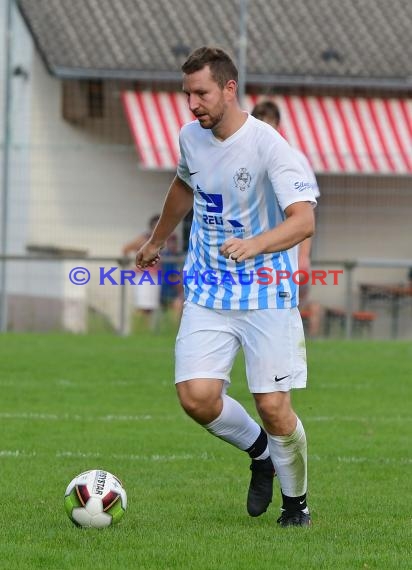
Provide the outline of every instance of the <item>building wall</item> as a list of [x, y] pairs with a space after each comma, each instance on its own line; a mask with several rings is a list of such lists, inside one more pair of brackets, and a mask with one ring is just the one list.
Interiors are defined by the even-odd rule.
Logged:
[[[32, 41], [17, 9], [12, 9], [12, 30], [10, 43], [11, 51], [9, 86], [9, 133], [5, 131], [6, 118], [5, 113], [6, 82], [7, 78], [6, 61], [6, 50], [2, 48], [6, 45], [7, 3], [3, 2], [0, 5], [0, 62], [0, 176], [1, 209], [6, 202], [7, 218], [7, 253], [24, 253], [28, 232], [28, 209], [30, 189], [30, 153], [29, 144], [31, 133], [30, 101], [32, 96], [31, 83], [31, 68], [33, 49]], [[4, 149], [7, 144], [9, 151], [7, 181], [4, 177], [6, 165], [4, 159]]]
[[[18, 75], [12, 79], [12, 148], [10, 166], [9, 237], [9, 253], [25, 253], [27, 245], [79, 249], [93, 255], [119, 256], [123, 244], [145, 229], [149, 217], [160, 211], [169, 184], [173, 176], [173, 172], [146, 172], [139, 169], [137, 156], [120, 102], [120, 90], [129, 86], [115, 82], [106, 82], [104, 86], [104, 112], [102, 118], [73, 113], [70, 120], [67, 106], [75, 103], [66, 90], [71, 86], [50, 76], [36, 52], [19, 16], [14, 14], [15, 30], [13, 63], [29, 70], [28, 79]], [[412, 237], [410, 218], [412, 207], [412, 177], [319, 176], [322, 196], [318, 208], [318, 221], [313, 254], [315, 260], [344, 260], [368, 257], [390, 259], [412, 257]], [[37, 276], [36, 266], [29, 268], [13, 264], [8, 281], [11, 292], [26, 298], [44, 292], [44, 298], [61, 298], [63, 294], [78, 300], [80, 288], [67, 287], [67, 264], [61, 264], [59, 274]], [[120, 288], [100, 287], [93, 281], [83, 291], [81, 301], [105, 313], [116, 325], [119, 321]], [[405, 283], [407, 270], [403, 268], [391, 270], [375, 269], [357, 269], [354, 275], [353, 298], [356, 307], [359, 282]], [[314, 286], [311, 297], [326, 306], [343, 306], [346, 279], [344, 275], [337, 286]], [[0, 10], [0, 38], [4, 39], [4, 2]], [[0, 76], [4, 78], [4, 53], [0, 50]], [[77, 322], [72, 330], [84, 330]], [[0, 111], [0, 128], [4, 118]], [[43, 298], [41, 313], [46, 305]], [[21, 302], [15, 299], [15, 307]]]
[[[78, 120], [64, 118], [63, 91], [67, 86], [48, 74], [38, 54], [34, 53], [30, 76], [30, 118], [25, 119], [30, 133], [24, 146], [27, 150], [27, 176], [26, 195], [21, 205], [28, 212], [23, 226], [14, 225], [14, 233], [24, 237], [21, 247], [12, 253], [24, 253], [27, 248], [59, 248], [63, 250], [78, 250], [92, 256], [121, 257], [122, 246], [147, 228], [147, 221], [154, 214], [160, 211], [169, 185], [174, 174], [170, 172], [144, 172], [139, 169], [137, 156], [120, 103], [120, 90], [117, 84], [105, 83], [104, 113], [102, 117], [79, 116]], [[86, 287], [73, 286], [68, 279], [70, 262], [54, 262], [40, 264], [34, 261], [26, 264], [9, 263], [10, 287], [10, 329], [44, 330], [63, 327], [78, 333], [86, 330], [87, 307], [104, 316], [116, 327], [120, 324], [121, 287], [99, 285], [99, 265], [110, 266], [116, 262], [98, 263], [74, 261], [70, 265], [85, 265], [93, 276]], [[65, 97], [64, 104], [73, 104], [75, 100]], [[127, 293], [128, 303], [132, 303], [131, 289]], [[13, 192], [17, 183], [14, 179]]]
[[[110, 116], [87, 123], [79, 124], [70, 123], [62, 118], [62, 82], [48, 75], [40, 59], [36, 54], [33, 69], [31, 181], [30, 243], [84, 249], [91, 255], [119, 255], [123, 243], [146, 228], [148, 218], [160, 210], [172, 176], [170, 172], [143, 172], [138, 169], [138, 160], [129, 135], [127, 144], [118, 142], [119, 133], [104, 126], [110, 121]], [[123, 129], [127, 128], [121, 108], [118, 89], [108, 87], [107, 91], [108, 113], [117, 112], [116, 121], [125, 123], [118, 128], [124, 138]]]
[[[313, 249], [313, 259], [337, 261], [354, 260], [369, 258], [388, 260], [412, 260], [412, 227], [411, 223], [412, 203], [412, 177], [376, 176], [318, 176], [321, 193], [317, 209], [317, 226]], [[404, 267], [390, 269], [358, 267], [353, 273], [353, 298], [354, 308], [358, 306], [359, 283], [407, 284], [408, 268]], [[346, 284], [344, 275], [339, 280], [339, 287], [318, 285], [312, 288], [312, 297], [326, 306], [341, 304]]]
[[380, 176], [318, 176], [321, 193], [318, 210], [318, 238], [316, 244], [316, 253], [318, 257], [343, 259], [363, 257], [404, 258], [411, 256], [412, 246], [412, 236], [410, 216], [412, 207], [412, 177]]
[[[28, 72], [28, 78], [17, 76], [12, 78], [11, 119], [8, 201], [8, 254], [26, 254], [28, 247], [56, 248], [85, 251], [90, 255], [120, 257], [123, 244], [147, 228], [147, 219], [160, 210], [173, 174], [169, 172], [143, 172], [139, 170], [137, 157], [120, 104], [118, 85], [107, 84], [104, 117], [70, 122], [63, 118], [62, 82], [50, 76], [36, 52], [19, 14], [14, 13], [13, 64], [23, 66]], [[49, 330], [63, 327], [78, 333], [85, 330], [86, 306], [104, 315], [116, 326], [120, 323], [120, 288], [98, 285], [98, 265], [90, 265], [93, 277], [87, 287], [76, 287], [69, 282], [67, 262], [40, 263], [32, 262], [7, 262], [8, 318], [10, 330]], [[0, 26], [4, 37], [4, 13]], [[5, 73], [3, 56], [1, 74]], [[129, 303], [132, 296], [128, 290]]]

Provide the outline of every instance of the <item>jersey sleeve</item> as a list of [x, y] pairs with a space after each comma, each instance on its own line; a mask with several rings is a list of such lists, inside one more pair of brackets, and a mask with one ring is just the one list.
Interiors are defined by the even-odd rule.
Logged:
[[316, 206], [316, 198], [313, 189], [313, 182], [289, 145], [281, 136], [273, 143], [268, 145], [267, 156], [268, 165], [267, 170], [269, 178], [280, 206], [284, 210], [293, 203], [307, 201]]
[[315, 175], [311, 167], [311, 174], [310, 178], [312, 183], [312, 189], [315, 197], [317, 200], [320, 196], [320, 192], [317, 180]]
[[186, 159], [182, 134], [182, 131], [180, 131], [179, 138], [179, 142], [180, 154], [179, 161], [177, 167], [177, 176], [182, 180], [188, 185], [192, 188], [191, 176], [190, 178], [189, 170]]
[[314, 193], [316, 199], [320, 197], [320, 192], [317, 180], [315, 174], [311, 165], [307, 157], [302, 152], [295, 149], [297, 155], [300, 160], [303, 167], [312, 185], [312, 189]]

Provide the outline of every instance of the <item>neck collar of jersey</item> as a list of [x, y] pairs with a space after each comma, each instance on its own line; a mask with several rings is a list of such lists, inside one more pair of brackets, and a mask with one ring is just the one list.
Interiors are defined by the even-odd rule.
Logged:
[[[249, 127], [251, 116], [248, 112], [247, 117], [245, 121], [241, 127], [230, 136], [223, 141], [216, 138], [210, 129], [211, 142], [215, 145], [220, 147], [224, 147], [228, 146], [238, 139]], [[245, 111], [242, 112], [246, 113]]]

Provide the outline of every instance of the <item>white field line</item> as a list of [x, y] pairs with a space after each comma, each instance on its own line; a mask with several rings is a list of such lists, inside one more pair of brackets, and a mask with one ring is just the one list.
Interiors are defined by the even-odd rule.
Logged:
[[198, 454], [183, 453], [166, 455], [158, 454], [147, 455], [131, 454], [109, 454], [109, 455], [97, 452], [63, 451], [59, 451], [55, 453], [57, 458], [77, 458], [112, 459], [123, 460], [138, 461], [161, 462], [186, 461], [199, 460], [206, 461], [216, 459], [213, 455], [206, 452]]
[[[316, 383], [316, 388], [324, 390], [329, 389], [335, 390], [334, 389], [342, 390], [348, 388], [342, 383], [326, 382], [328, 383]], [[373, 389], [374, 385], [371, 383], [365, 383], [359, 384], [353, 383], [350, 387], [352, 391], [355, 390], [366, 390]]]
[[[161, 462], [186, 461], [199, 460], [213, 460], [216, 458], [211, 454], [205, 452], [197, 454], [192, 454], [186, 453], [165, 455], [159, 454], [146, 455], [132, 454], [106, 454], [98, 452], [64, 451], [58, 451], [54, 454], [56, 458], [62, 458], [101, 459], [110, 459], [136, 461]], [[31, 458], [37, 456], [43, 456], [43, 452], [39, 454], [37, 451], [14, 450], [0, 450], [0, 458]]]
[[28, 452], [23, 450], [0, 450], [0, 459], [3, 458], [25, 458], [32, 457], [36, 456], [36, 452], [32, 451]]
[[0, 412], [0, 420], [17, 420], [21, 419], [25, 420], [48, 421], [79, 421], [94, 422], [98, 421], [105, 422], [124, 421], [135, 422], [148, 421], [153, 419], [151, 415], [148, 414], [144, 415], [120, 415], [110, 414], [103, 416], [84, 416], [77, 414], [54, 414], [31, 412], [10, 413], [4, 412]]
[[[98, 422], [138, 422], [162, 420], [163, 421], [177, 419], [185, 420], [186, 416], [171, 415], [155, 417], [149, 414], [133, 415], [129, 415], [109, 414], [101, 416], [89, 416], [77, 414], [62, 414], [29, 412], [0, 412], [0, 420], [22, 420], [45, 421], [54, 421], [58, 422], [69, 421]], [[304, 422], [331, 422], [384, 424], [397, 423], [401, 422], [403, 423], [412, 421], [412, 415], [408, 416], [342, 416], [327, 415], [323, 416], [305, 416]]]
[[308, 458], [309, 462], [312, 461], [330, 461], [335, 459], [337, 463], [362, 463], [378, 465], [412, 465], [412, 457], [399, 458], [383, 457], [375, 457], [353, 456], [342, 456], [330, 457], [332, 456], [322, 457], [317, 455], [313, 455]]
[[331, 416], [310, 416], [304, 417], [304, 422], [339, 422], [360, 423], [383, 424], [402, 422], [412, 422], [412, 416], [364, 416], [361, 415], [357, 416]]
[[[4, 380], [0, 380], [0, 387], [4, 387], [20, 389], [23, 387], [32, 388], [36, 388], [38, 383], [31, 380], [10, 380], [6, 379]], [[83, 388], [85, 384], [62, 378], [50, 381], [50, 385], [66, 388]], [[139, 384], [137, 379], [135, 380], [110, 380], [105, 383], [107, 386], [122, 387], [135, 387]], [[173, 386], [173, 377], [168, 380], [162, 380], [157, 382], [158, 385], [165, 386]]]
[[[132, 461], [149, 462], [165, 462], [188, 461], [198, 460], [205, 461], [215, 461], [220, 459], [212, 454], [205, 452], [197, 454], [183, 453], [166, 455], [160, 454], [145, 455], [135, 454], [105, 454], [98, 452], [87, 452], [62, 450], [55, 452], [55, 457], [59, 459], [100, 459], [107, 460], [111, 459]], [[329, 456], [309, 455], [309, 462], [313, 461], [318, 462], [331, 462], [351, 464], [392, 465], [412, 465], [412, 457], [399, 458], [383, 457], [343, 456]], [[0, 450], [0, 459], [6, 458], [21, 459], [37, 457], [45, 457], [42, 451], [39, 455], [36, 451], [14, 450]]]

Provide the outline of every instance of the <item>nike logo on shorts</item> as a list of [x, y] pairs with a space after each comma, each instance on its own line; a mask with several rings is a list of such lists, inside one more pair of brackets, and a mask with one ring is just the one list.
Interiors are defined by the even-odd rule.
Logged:
[[275, 379], [275, 382], [278, 382], [290, 376], [291, 375], [288, 375], [278, 378], [276, 374], [274, 381]]

